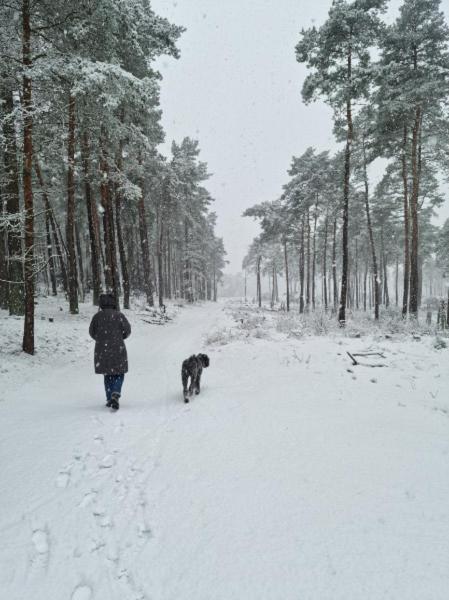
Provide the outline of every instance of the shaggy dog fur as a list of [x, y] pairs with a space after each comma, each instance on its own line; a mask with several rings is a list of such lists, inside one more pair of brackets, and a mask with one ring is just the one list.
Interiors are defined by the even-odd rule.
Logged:
[[[182, 362], [182, 379], [184, 400], [187, 404], [189, 401], [189, 397], [193, 395], [193, 392], [200, 394], [200, 382], [203, 369], [208, 367], [210, 363], [208, 355], [203, 354], [199, 354], [197, 355], [193, 355]], [[188, 380], [190, 376], [190, 384], [188, 388]]]

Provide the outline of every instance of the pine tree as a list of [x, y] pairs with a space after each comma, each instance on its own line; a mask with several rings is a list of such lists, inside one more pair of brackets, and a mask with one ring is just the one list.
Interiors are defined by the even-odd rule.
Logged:
[[348, 259], [349, 197], [353, 135], [353, 109], [354, 101], [367, 96], [371, 82], [370, 61], [370, 49], [375, 46], [381, 29], [379, 16], [386, 6], [386, 0], [355, 0], [351, 2], [336, 0], [329, 11], [328, 19], [320, 29], [312, 28], [302, 32], [302, 37], [296, 48], [296, 57], [299, 62], [304, 62], [312, 72], [307, 78], [303, 87], [303, 98], [307, 103], [322, 95], [332, 107], [337, 117], [345, 109], [346, 117], [346, 138], [343, 192], [342, 263], [341, 292], [338, 319], [341, 325], [345, 324], [348, 281]]

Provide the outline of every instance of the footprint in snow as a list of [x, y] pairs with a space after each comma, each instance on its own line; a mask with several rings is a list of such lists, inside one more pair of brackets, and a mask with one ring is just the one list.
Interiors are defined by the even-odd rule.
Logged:
[[115, 464], [115, 457], [111, 455], [106, 455], [99, 464], [99, 468], [102, 469], [107, 469], [113, 467]]
[[43, 530], [38, 529], [33, 532], [32, 537], [32, 541], [36, 551], [40, 555], [44, 555], [48, 553], [49, 549], [48, 538], [47, 533]]
[[70, 470], [63, 470], [61, 471], [60, 471], [56, 479], [56, 487], [61, 488], [65, 488], [69, 485], [70, 479]]
[[106, 509], [101, 505], [97, 505], [93, 510], [93, 515], [97, 517], [103, 517], [106, 513]]
[[114, 429], [114, 433], [122, 433], [123, 429], [124, 429], [124, 425], [123, 421], [121, 421], [118, 426]]
[[96, 496], [97, 492], [96, 491], [93, 491], [86, 493], [84, 497], [81, 501], [78, 506], [81, 508], [84, 508], [90, 505], [94, 500]]
[[92, 591], [90, 587], [86, 585], [79, 585], [73, 592], [71, 598], [71, 600], [90, 600], [92, 596]]

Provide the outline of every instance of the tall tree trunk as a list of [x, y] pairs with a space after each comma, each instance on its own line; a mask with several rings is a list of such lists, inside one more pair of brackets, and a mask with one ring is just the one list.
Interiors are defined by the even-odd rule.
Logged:
[[367, 286], [368, 266], [368, 262], [367, 260], [364, 273], [363, 288], [363, 309], [365, 313], [367, 309]]
[[366, 146], [365, 145], [365, 136], [364, 134], [362, 139], [363, 159], [364, 192], [365, 202], [365, 209], [367, 222], [368, 234], [371, 252], [372, 268], [372, 272], [374, 280], [374, 314], [375, 320], [379, 320], [379, 304], [380, 300], [378, 274], [378, 269], [375, 244], [371, 219], [369, 196], [369, 185], [367, 171]]
[[[115, 183], [115, 219], [117, 234], [117, 238], [122, 278], [124, 299], [123, 300], [124, 308], [129, 310], [130, 306], [130, 286], [128, 264], [123, 237], [122, 224], [122, 194]], [[123, 169], [123, 142], [121, 139], [120, 141], [117, 159], [117, 168], [121, 176]], [[124, 114], [122, 110], [121, 119], [123, 123], [124, 120]]]
[[162, 218], [159, 214], [159, 226], [157, 246], [158, 273], [158, 287], [159, 307], [162, 307], [164, 303], [163, 296], [164, 283], [163, 276], [163, 262], [162, 257], [163, 247], [163, 236], [164, 234], [163, 229]]
[[31, 53], [31, 29], [30, 0], [22, 0], [22, 60], [24, 69], [23, 74], [23, 96], [22, 100], [23, 114], [23, 184], [25, 219], [24, 224], [25, 232], [24, 236], [25, 250], [24, 276], [25, 284], [25, 312], [23, 342], [22, 347], [24, 352], [34, 355], [34, 294], [35, 290], [34, 271], [34, 213], [32, 179], [33, 149], [32, 84], [29, 73], [32, 64]]
[[308, 312], [310, 305], [310, 246], [310, 239], [311, 235], [310, 218], [309, 209], [308, 207], [306, 214], [307, 238], [307, 247], [306, 252], [307, 256], [306, 263], [307, 261], [306, 274], [306, 309]]
[[[346, 311], [348, 280], [348, 274], [349, 252], [348, 245], [349, 215], [349, 192], [350, 182], [351, 160], [353, 134], [352, 107], [351, 97], [349, 90], [346, 105], [347, 137], [345, 151], [344, 178], [343, 201], [342, 245], [342, 271], [341, 284], [340, 303], [338, 315], [338, 322], [343, 326], [346, 320]], [[347, 75], [348, 89], [351, 90], [352, 80], [352, 46], [350, 42], [347, 57]]]
[[79, 295], [82, 302], [84, 302], [85, 288], [85, 278], [82, 251], [81, 241], [79, 232], [79, 228], [76, 219], [75, 221], [75, 233], [76, 251], [78, 262], [78, 266], [77, 270], [78, 276], [78, 285]]
[[8, 306], [10, 315], [23, 315], [25, 310], [24, 301], [24, 277], [22, 249], [19, 180], [19, 169], [17, 157], [17, 147], [14, 120], [14, 104], [12, 91], [8, 90], [3, 98], [4, 111], [3, 126], [3, 153], [5, 184], [4, 189], [6, 200], [6, 212], [8, 216], [8, 223], [6, 232], [8, 249], [7, 273], [8, 287]]
[[385, 255], [384, 262], [384, 290], [385, 304], [386, 308], [388, 308], [390, 304], [389, 292], [388, 283], [388, 271], [387, 258]]
[[423, 282], [423, 260], [421, 256], [419, 256], [418, 259], [419, 272], [418, 297], [418, 307], [420, 307], [422, 302]]
[[301, 315], [304, 311], [304, 286], [305, 264], [304, 237], [305, 221], [304, 213], [302, 217], [300, 238], [299, 259], [299, 270], [300, 288], [299, 307], [299, 311]]
[[257, 297], [259, 309], [261, 307], [262, 303], [261, 279], [261, 256], [258, 256], [257, 259], [256, 268], [257, 290]]
[[130, 285], [128, 265], [125, 249], [123, 234], [121, 217], [122, 213], [122, 198], [121, 193], [115, 186], [115, 219], [119, 254], [122, 277], [124, 299], [123, 299], [124, 309], [130, 309]]
[[67, 223], [66, 234], [68, 257], [68, 290], [70, 314], [79, 314], [78, 299], [77, 268], [76, 261], [75, 238], [75, 184], [74, 180], [75, 164], [75, 97], [71, 92], [69, 96], [68, 115], [68, 145], [67, 196]]
[[144, 287], [147, 300], [149, 306], [154, 306], [153, 291], [150, 257], [150, 253], [146, 213], [144, 201], [144, 187], [142, 181], [141, 186], [141, 192], [138, 203], [139, 226], [140, 242], [143, 267], [144, 283]]
[[368, 287], [369, 287], [368, 291], [369, 305], [369, 309], [371, 310], [373, 303], [373, 295], [372, 290], [373, 286], [372, 285], [373, 278], [371, 275], [368, 280]]
[[93, 304], [98, 306], [101, 287], [100, 264], [100, 240], [97, 209], [93, 197], [90, 178], [90, 148], [87, 130], [83, 131], [81, 148], [84, 180], [84, 185], [90, 244], [90, 252], [92, 276]]
[[[8, 282], [9, 278], [8, 269], [8, 233], [6, 230], [6, 225], [0, 225], [0, 308], [6, 310], [8, 307], [9, 283]], [[4, 216], [6, 205], [6, 201], [0, 200], [0, 218]], [[0, 199], [1, 197], [1, 188], [0, 190]]]
[[418, 213], [419, 179], [418, 156], [418, 145], [420, 133], [421, 115], [421, 107], [417, 106], [415, 113], [415, 118], [412, 136], [412, 150], [411, 154], [412, 176], [412, 192], [410, 205], [411, 221], [411, 241], [410, 264], [410, 299], [409, 310], [411, 315], [416, 318], [418, 317], [419, 299], [419, 236]]
[[[172, 261], [171, 238], [170, 231], [168, 228], [167, 235], [167, 295], [169, 299], [172, 299], [172, 293], [173, 288], [172, 277]], [[209, 300], [212, 298], [209, 294]]]
[[288, 259], [287, 246], [287, 242], [285, 236], [283, 240], [284, 254], [284, 265], [286, 281], [286, 307], [288, 313], [290, 309], [290, 300], [289, 277]]
[[318, 213], [318, 195], [317, 193], [314, 212], [314, 224], [313, 239], [312, 262], [312, 305], [314, 311], [315, 309], [315, 290], [316, 268], [316, 236]]
[[328, 300], [327, 277], [327, 254], [328, 232], [328, 215], [327, 212], [325, 218], [324, 230], [324, 234], [323, 257], [323, 272], [322, 276], [323, 282], [323, 298], [325, 311], [327, 312], [328, 308]]
[[396, 259], [395, 278], [395, 304], [397, 308], [399, 301], [398, 285], [399, 281], [399, 260], [398, 255], [396, 255]]
[[337, 283], [337, 276], [336, 253], [336, 249], [337, 227], [337, 217], [335, 216], [333, 224], [333, 232], [332, 255], [332, 268], [333, 290], [333, 301], [334, 309], [337, 309], [338, 300]]
[[108, 158], [106, 150], [106, 138], [104, 128], [102, 128], [100, 147], [101, 145], [101, 181], [100, 190], [103, 213], [103, 223], [105, 246], [106, 263], [105, 274], [106, 284], [110, 291], [114, 294], [117, 307], [119, 307], [119, 284], [117, 268], [117, 258], [115, 238], [114, 215], [112, 204], [112, 193], [109, 172]]
[[[9, 278], [7, 256], [7, 231], [5, 225], [0, 224], [0, 309], [8, 309], [9, 284], [8, 282]], [[0, 218], [4, 217], [4, 209], [7, 202], [4, 202], [0, 190]]]
[[55, 265], [53, 253], [53, 248], [51, 235], [50, 220], [50, 216], [48, 210], [45, 210], [46, 241], [47, 243], [47, 253], [52, 293], [53, 296], [57, 296], [57, 287]]
[[403, 279], [403, 293], [402, 316], [406, 318], [408, 311], [409, 283], [410, 279], [410, 261], [409, 238], [409, 213], [408, 190], [407, 150], [407, 128], [404, 124], [403, 135], [403, 144], [401, 160], [402, 162], [403, 198], [404, 230], [404, 256]]
[[355, 297], [355, 306], [358, 311], [359, 307], [359, 283], [358, 262], [358, 237], [356, 237], [355, 240], [355, 273], [354, 277]]

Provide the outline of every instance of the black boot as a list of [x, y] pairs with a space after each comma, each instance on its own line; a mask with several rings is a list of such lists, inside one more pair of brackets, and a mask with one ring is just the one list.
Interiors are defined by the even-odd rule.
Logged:
[[120, 394], [117, 392], [113, 392], [111, 396], [110, 406], [112, 410], [118, 410], [119, 408], [119, 402]]

